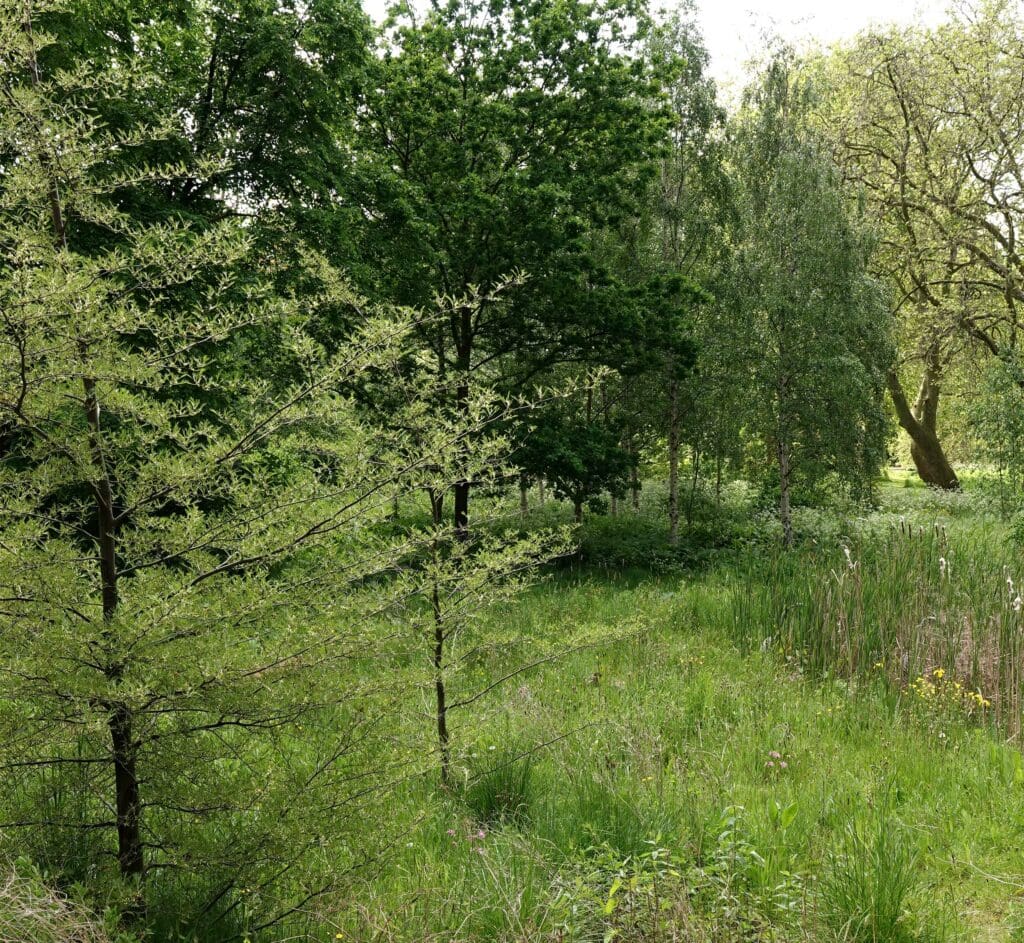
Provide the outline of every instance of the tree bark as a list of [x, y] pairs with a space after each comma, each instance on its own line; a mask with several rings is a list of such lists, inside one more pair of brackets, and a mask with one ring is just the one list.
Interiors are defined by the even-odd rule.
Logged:
[[582, 523], [583, 517], [583, 503], [579, 500], [574, 500], [574, 519], [577, 524]]
[[668, 514], [669, 518], [669, 543], [674, 546], [678, 543], [679, 529], [679, 456], [680, 444], [679, 385], [674, 378], [669, 382], [668, 448], [669, 480]]
[[[468, 478], [463, 478], [455, 482], [453, 492], [453, 506], [454, 526], [456, 537], [464, 540], [468, 538], [468, 531], [470, 483]], [[468, 415], [469, 403], [469, 389], [468, 383], [459, 386], [456, 393], [457, 407], [460, 414], [464, 416]]]
[[118, 847], [118, 861], [122, 877], [142, 880], [145, 870], [143, 848], [141, 838], [141, 799], [136, 766], [137, 748], [133, 735], [133, 714], [125, 704], [118, 702], [111, 707], [108, 718], [108, 723], [113, 749]]
[[446, 688], [444, 672], [444, 648], [445, 636], [443, 615], [439, 595], [439, 589], [435, 580], [432, 590], [432, 602], [434, 617], [434, 641], [433, 666], [435, 675], [436, 723], [439, 747], [440, 775], [442, 785], [448, 787], [451, 779], [451, 762], [450, 739], [447, 723], [447, 711]]
[[631, 464], [629, 471], [630, 482], [629, 487], [631, 495], [630, 504], [634, 511], [639, 510], [639, 500], [640, 484], [638, 472], [638, 457], [634, 434], [630, 432], [625, 435], [622, 441], [622, 446], [625, 452], [630, 456]]
[[938, 384], [931, 368], [926, 367], [917, 401], [912, 409], [907, 400], [896, 372], [891, 370], [886, 377], [899, 424], [911, 437], [911, 456], [921, 480], [929, 485], [946, 490], [958, 490], [960, 486], [957, 475], [945, 455], [935, 430], [939, 395]]
[[[450, 782], [450, 738], [447, 723], [447, 707], [444, 651], [446, 636], [443, 611], [438, 583], [435, 574], [431, 589], [431, 600], [434, 628], [432, 665], [435, 679], [435, 718], [439, 750], [440, 776], [442, 785], [447, 787]], [[432, 489], [428, 490], [433, 525], [437, 528], [443, 523], [443, 512], [444, 492]], [[432, 546], [432, 551], [436, 565], [438, 549], [436, 536]]]
[[794, 544], [794, 537], [793, 533], [790, 490], [791, 486], [791, 473], [789, 447], [781, 428], [777, 444], [777, 456], [779, 471], [779, 484], [780, 488], [779, 505], [779, 513], [783, 531], [783, 543], [786, 548], [792, 548]]
[[700, 453], [695, 445], [692, 453], [693, 467], [693, 471], [690, 492], [688, 500], [686, 518], [688, 527], [692, 525], [693, 514], [696, 489], [699, 481]]
[[443, 511], [444, 493], [432, 488], [428, 490], [428, 496], [431, 509], [431, 513], [432, 521], [435, 526], [439, 526], [443, 521]]
[[[453, 334], [456, 350], [456, 369], [458, 373], [458, 384], [456, 388], [456, 407], [458, 414], [468, 422], [470, 409], [470, 382], [474, 334], [472, 314], [468, 307], [463, 306], [457, 316], [457, 325]], [[461, 540], [469, 539], [469, 508], [470, 482], [467, 476], [455, 481], [453, 492], [453, 512], [455, 536]]]
[[529, 509], [528, 502], [528, 481], [525, 475], [521, 474], [519, 483], [520, 491], [520, 515], [523, 520], [527, 517]]
[[721, 495], [723, 462], [721, 452], [716, 453], [716, 470], [715, 493], [715, 502], [716, 512], [720, 507]]

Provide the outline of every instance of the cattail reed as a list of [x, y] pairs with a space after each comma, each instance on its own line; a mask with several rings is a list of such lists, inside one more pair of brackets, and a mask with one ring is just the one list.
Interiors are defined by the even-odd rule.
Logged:
[[767, 560], [750, 561], [732, 598], [730, 627], [735, 636], [752, 646], [766, 644], [798, 659], [808, 672], [819, 675], [841, 673], [852, 679], [883, 666], [891, 682], [903, 688], [937, 670], [968, 697], [972, 717], [989, 717], [1010, 735], [1020, 732], [1024, 675], [1024, 597], [1011, 555], [982, 531], [950, 532], [942, 522], [926, 527], [900, 518], [886, 534], [873, 539], [848, 540], [833, 549], [812, 547], [800, 552], [772, 554]]

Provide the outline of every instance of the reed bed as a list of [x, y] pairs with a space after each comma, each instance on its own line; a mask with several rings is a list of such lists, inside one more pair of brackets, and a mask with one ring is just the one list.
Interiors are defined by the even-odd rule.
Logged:
[[962, 710], [980, 720], [994, 723], [1014, 738], [1020, 733], [1024, 670], [1024, 565], [1009, 545], [981, 527], [955, 531], [940, 523], [926, 526], [901, 520], [879, 538], [850, 539], [828, 549], [816, 547], [749, 560], [737, 571], [727, 618], [729, 631], [744, 644], [778, 648], [810, 674], [854, 678], [881, 674], [920, 699]]

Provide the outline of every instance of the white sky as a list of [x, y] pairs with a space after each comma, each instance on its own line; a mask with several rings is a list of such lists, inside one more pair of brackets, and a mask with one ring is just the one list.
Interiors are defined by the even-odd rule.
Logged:
[[853, 35], [871, 25], [892, 23], [907, 24], [919, 17], [929, 24], [943, 20], [949, 0], [825, 0], [697, 0], [698, 18], [710, 54], [712, 75], [724, 86], [742, 81], [744, 63], [757, 52], [762, 34], [768, 31], [800, 47], [812, 40], [824, 45]]
[[[727, 91], [730, 85], [741, 85], [744, 64], [758, 49], [762, 35], [766, 30], [798, 46], [812, 39], [824, 44], [852, 35], [872, 24], [911, 22], [919, 15], [931, 24], [941, 20], [949, 0], [773, 0], [696, 0], [699, 20], [711, 58], [711, 73]], [[372, 16], [380, 18], [389, 0], [364, 0], [365, 7]], [[671, 0], [664, 0], [654, 6], [670, 5]]]

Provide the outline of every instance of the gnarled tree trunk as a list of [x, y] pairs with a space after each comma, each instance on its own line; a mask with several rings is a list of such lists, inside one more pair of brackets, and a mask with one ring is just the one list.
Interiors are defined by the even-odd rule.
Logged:
[[957, 475], [945, 455], [936, 433], [936, 423], [940, 389], [939, 382], [940, 378], [938, 366], [932, 358], [926, 366], [917, 398], [912, 408], [908, 402], [896, 372], [891, 370], [886, 378], [899, 423], [911, 438], [911, 456], [921, 480], [929, 485], [947, 490], [958, 490], [960, 486]]

